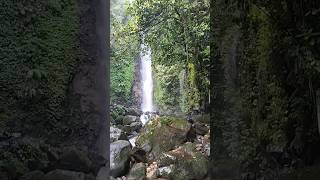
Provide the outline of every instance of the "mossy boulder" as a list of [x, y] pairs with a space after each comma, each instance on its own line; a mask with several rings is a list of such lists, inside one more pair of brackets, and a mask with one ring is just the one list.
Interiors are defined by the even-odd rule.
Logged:
[[170, 179], [178, 180], [195, 179], [202, 179], [207, 175], [208, 171], [208, 160], [203, 154], [196, 150], [196, 146], [192, 143], [188, 142], [183, 145], [167, 153], [169, 155], [173, 157], [174, 161], [171, 172], [169, 175]]
[[179, 145], [185, 142], [187, 138], [187, 135], [191, 127], [191, 126], [187, 121], [183, 119], [179, 119], [171, 117], [163, 117], [159, 118], [151, 119], [151, 122], [146, 125], [138, 137], [135, 144], [139, 147], [143, 147], [147, 144], [151, 146], [152, 148], [151, 152], [154, 156], [156, 158], [164, 152], [166, 152], [175, 148], [175, 146]]
[[136, 163], [138, 164], [134, 164], [129, 173], [128, 178], [129, 179], [142, 180], [146, 179], [146, 165], [143, 163]]

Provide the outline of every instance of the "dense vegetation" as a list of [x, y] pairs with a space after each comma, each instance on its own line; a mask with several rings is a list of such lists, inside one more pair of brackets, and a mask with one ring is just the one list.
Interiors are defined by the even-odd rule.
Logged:
[[[208, 73], [209, 51], [209, 1], [194, 1], [192, 4], [185, 1], [169, 1], [165, 3], [161, 1], [152, 0], [147, 2], [138, 0], [131, 3], [128, 7], [127, 17], [130, 17], [130, 21], [123, 24], [124, 29], [129, 29], [124, 36], [118, 37], [119, 49], [114, 48], [114, 60], [115, 64], [111, 68], [114, 73], [113, 84], [114, 97], [126, 99], [130, 92], [130, 88], [132, 81], [130, 74], [132, 65], [136, 58], [136, 50], [140, 47], [135, 44], [137, 36], [140, 34], [140, 43], [141, 41], [141, 34], [144, 34], [144, 41], [152, 48], [152, 56], [155, 85], [155, 101], [159, 109], [165, 111], [169, 110], [187, 112], [205, 105], [208, 100]], [[122, 29], [117, 27], [114, 17], [114, 30], [115, 34], [121, 34]], [[127, 42], [127, 46], [121, 46], [119, 41]], [[132, 47], [136, 49], [130, 53], [128, 48]], [[120, 69], [126, 70], [126, 74], [118, 70]], [[122, 89], [122, 94], [114, 94]], [[121, 76], [121, 83], [116, 79]], [[122, 54], [123, 56], [116, 56], [116, 54]], [[118, 88], [115, 86], [124, 86]], [[121, 53], [125, 51], [129, 53]]]
[[77, 44], [76, 40], [77, 18], [75, 10], [75, 5], [73, 1], [53, 1], [40, 2], [32, 1], [6, 1], [1, 4], [0, 24], [1, 34], [0, 39], [1, 57], [0, 64], [1, 68], [0, 75], [0, 98], [1, 102], [0, 109], [0, 132], [9, 131], [13, 132], [16, 131], [23, 132], [28, 131], [38, 135], [57, 128], [58, 123], [64, 116], [64, 106], [69, 82], [71, 78], [74, 67], [76, 65], [78, 53], [76, 48]]
[[[319, 22], [320, 15], [319, 11], [320, 5], [318, 1], [271, 1], [259, 2], [233, 0], [235, 1], [214, 1], [211, 6], [212, 20], [212, 58], [213, 66], [212, 81], [213, 89], [219, 96], [213, 99], [212, 120], [212, 141], [216, 150], [213, 154], [214, 162], [219, 162], [219, 157], [228, 161], [234, 160], [241, 163], [242, 172], [250, 172], [253, 178], [268, 178], [275, 179], [285, 166], [292, 168], [301, 167], [318, 163], [319, 134], [317, 120], [317, 106], [316, 93], [319, 89], [320, 66], [319, 55]], [[278, 159], [273, 155], [279, 153]]]

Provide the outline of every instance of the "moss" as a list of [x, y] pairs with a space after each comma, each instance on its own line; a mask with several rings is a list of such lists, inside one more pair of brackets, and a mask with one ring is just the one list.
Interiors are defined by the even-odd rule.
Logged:
[[190, 128], [190, 124], [185, 120], [172, 117], [162, 117], [154, 119], [153, 119], [150, 124], [147, 124], [142, 133], [138, 137], [136, 141], [137, 146], [141, 146], [145, 144], [146, 143], [150, 143], [152, 147], [152, 151], [157, 155], [159, 155], [163, 152], [165, 152], [184, 142], [186, 135]]
[[6, 99], [0, 106], [1, 116], [5, 122], [7, 128], [16, 130], [25, 129], [36, 134], [49, 132], [58, 125], [58, 123], [64, 116], [64, 103], [70, 79], [71, 79], [74, 66], [77, 65], [78, 58], [76, 33], [78, 29], [78, 22], [75, 1], [71, 0], [65, 1], [32, 1], [5, 1], [0, 8], [0, 25], [1, 33], [6, 35], [0, 37], [0, 48], [3, 58], [0, 62], [1, 69], [0, 74], [0, 100]]

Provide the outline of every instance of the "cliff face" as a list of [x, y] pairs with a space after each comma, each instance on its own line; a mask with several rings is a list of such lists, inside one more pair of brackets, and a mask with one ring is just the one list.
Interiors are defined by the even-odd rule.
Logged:
[[141, 75], [141, 71], [140, 73], [141, 65], [141, 60], [140, 56], [136, 59], [135, 63], [134, 80], [132, 88], [132, 105], [140, 109], [140, 108], [142, 101], [142, 91], [141, 86], [142, 88]]
[[[107, 36], [106, 11], [102, 8], [107, 7], [105, 3], [99, 0], [92, 1], [84, 0], [78, 0], [78, 13], [80, 21], [79, 27], [80, 27], [79, 35], [80, 47], [80, 62], [78, 65], [69, 88], [68, 100], [69, 104], [68, 120], [70, 124], [78, 124], [72, 127], [75, 133], [73, 137], [71, 137], [73, 144], [76, 140], [86, 149], [99, 152], [103, 156], [108, 149], [107, 146], [107, 102], [109, 101], [107, 95], [107, 83], [108, 83], [106, 70], [107, 54], [107, 45], [105, 40]], [[80, 120], [80, 123], [75, 123]]]

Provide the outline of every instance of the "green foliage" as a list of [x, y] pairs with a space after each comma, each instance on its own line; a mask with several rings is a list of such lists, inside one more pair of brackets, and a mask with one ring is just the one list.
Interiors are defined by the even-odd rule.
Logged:
[[135, 29], [134, 19], [130, 17], [126, 11], [122, 12], [116, 11], [123, 7], [124, 9], [125, 1], [121, 1], [117, 2], [113, 2], [111, 6], [112, 8], [112, 17], [111, 21], [112, 25], [111, 44], [112, 51], [111, 54], [111, 99], [113, 102], [128, 103], [131, 99], [131, 91], [133, 83], [135, 61], [138, 57], [140, 47], [138, 39], [138, 34]]
[[154, 70], [155, 77], [155, 81], [156, 85], [155, 90], [155, 99], [157, 106], [160, 110], [165, 111], [169, 109], [177, 111], [179, 111], [179, 107], [177, 106], [179, 103], [179, 79], [178, 75], [180, 67], [176, 65], [171, 66], [157, 65], [155, 65], [155, 72]]
[[[163, 110], [171, 109], [176, 110], [188, 111], [192, 108], [197, 107], [205, 98], [208, 93], [208, 69], [209, 57], [209, 15], [208, 11], [209, 7], [209, 0], [195, 1], [186, 1], [182, 0], [174, 1], [160, 1], [156, 0], [148, 1], [136, 0], [129, 8], [131, 16], [136, 20], [137, 26], [139, 31], [144, 32], [146, 42], [152, 48], [152, 56], [157, 84], [155, 91], [156, 101], [159, 107]], [[185, 76], [179, 76], [180, 72], [184, 70], [186, 72]], [[192, 63], [192, 67], [188, 66]], [[176, 105], [180, 104], [180, 108]]]
[[[40, 2], [32, 0], [28, 1], [9, 1], [3, 2], [0, 8], [1, 12], [0, 17], [1, 30], [0, 43], [1, 59], [0, 64], [1, 68], [0, 75], [0, 97], [1, 103], [0, 107], [1, 121], [12, 125], [26, 123], [25, 127], [32, 121], [35, 128], [37, 124], [46, 124], [46, 128], [54, 128], [50, 125], [57, 125], [55, 122], [63, 119], [64, 107], [63, 103], [65, 99], [68, 86], [74, 66], [77, 62], [77, 52], [76, 31], [78, 27], [74, 1], [46, 1]], [[37, 128], [45, 130], [45, 128]], [[54, 122], [52, 124], [47, 122]]]

